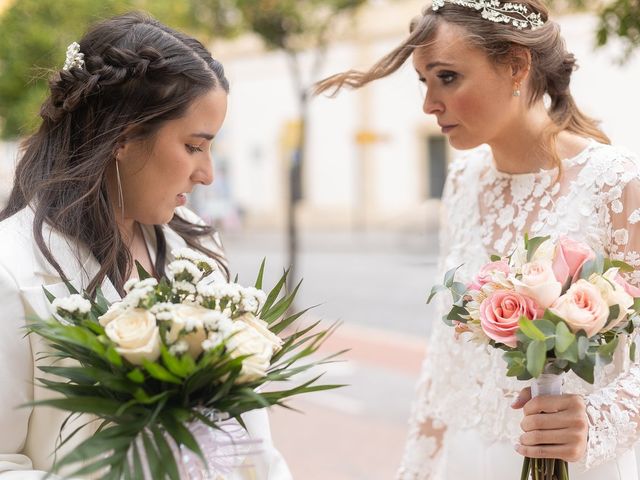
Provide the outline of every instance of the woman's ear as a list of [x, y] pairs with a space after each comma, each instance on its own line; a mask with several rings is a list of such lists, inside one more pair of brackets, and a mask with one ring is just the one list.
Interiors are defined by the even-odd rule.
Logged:
[[134, 131], [133, 127], [129, 126], [130, 127], [125, 128], [118, 140], [116, 146], [114, 153], [115, 158], [119, 161], [124, 160], [127, 156], [132, 147], [132, 144], [135, 139], [134, 134], [133, 136]]
[[531, 65], [531, 53], [529, 49], [521, 46], [517, 46], [511, 48], [509, 60], [511, 68], [511, 72], [513, 83], [517, 85], [520, 85], [525, 83], [530, 71]]

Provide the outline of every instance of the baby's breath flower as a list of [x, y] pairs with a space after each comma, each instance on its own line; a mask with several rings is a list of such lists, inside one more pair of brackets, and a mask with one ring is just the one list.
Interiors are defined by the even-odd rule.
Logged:
[[186, 281], [175, 281], [172, 286], [172, 290], [174, 293], [185, 294], [196, 294], [196, 288], [193, 284]]
[[222, 333], [218, 332], [210, 332], [207, 338], [202, 343], [202, 347], [204, 351], [209, 351], [215, 348], [224, 342], [225, 337]]
[[78, 294], [73, 294], [69, 296], [61, 298], [57, 298], [52, 302], [52, 306], [57, 310], [61, 310], [70, 314], [78, 313], [82, 315], [87, 314], [91, 311], [91, 303]]
[[167, 268], [168, 277], [177, 281], [186, 281], [195, 284], [201, 279], [203, 274], [194, 263], [188, 260], [183, 260], [176, 260], [170, 263]]
[[189, 345], [187, 341], [181, 339], [177, 341], [169, 348], [169, 352], [173, 355], [181, 355], [185, 353], [189, 350]]

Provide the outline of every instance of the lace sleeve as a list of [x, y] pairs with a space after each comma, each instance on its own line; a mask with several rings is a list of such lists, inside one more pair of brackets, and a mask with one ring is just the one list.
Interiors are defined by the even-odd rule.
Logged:
[[[583, 467], [590, 468], [605, 462], [630, 449], [640, 437], [640, 365], [633, 363], [629, 369], [618, 376], [615, 381], [587, 396], [587, 412], [590, 424], [588, 445]], [[622, 186], [613, 186], [606, 194], [604, 205], [608, 222], [608, 254], [613, 258], [623, 260], [634, 267], [635, 271], [626, 277], [629, 282], [636, 285], [640, 283], [640, 178], [635, 162], [629, 162], [620, 178]]]
[[[409, 423], [408, 439], [405, 448], [401, 466], [397, 475], [397, 480], [432, 480], [439, 478], [437, 472], [443, 444], [443, 438], [447, 428], [445, 424], [432, 417], [429, 407], [430, 399], [434, 394], [431, 387], [432, 370], [437, 367], [437, 355], [432, 354], [434, 344], [439, 341], [438, 336], [440, 323], [439, 314], [431, 319], [432, 325], [432, 331], [421, 375], [417, 385], [416, 395]], [[434, 284], [439, 282], [442, 277], [441, 273], [447, 270], [446, 259], [450, 242], [450, 233], [453, 226], [449, 220], [448, 212], [453, 212], [456, 195], [464, 169], [464, 159], [453, 162], [450, 166], [445, 185], [440, 213], [439, 240], [439, 257], [438, 274], [433, 280]], [[441, 312], [445, 307], [441, 297], [436, 297], [437, 305], [436, 311]]]

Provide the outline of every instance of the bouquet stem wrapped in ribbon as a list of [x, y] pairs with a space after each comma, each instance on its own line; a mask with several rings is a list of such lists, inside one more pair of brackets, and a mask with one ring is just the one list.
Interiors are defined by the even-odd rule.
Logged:
[[[620, 339], [632, 333], [640, 321], [640, 290], [627, 282], [622, 274], [632, 272], [634, 268], [621, 261], [607, 258], [595, 252], [585, 244], [563, 236], [555, 243], [548, 237], [527, 238], [507, 257], [492, 256], [491, 262], [484, 265], [468, 285], [455, 280], [457, 267], [447, 272], [443, 285], [434, 285], [428, 298], [428, 303], [439, 291], [450, 290], [454, 303], [442, 319], [446, 324], [455, 328], [455, 334], [469, 336], [474, 340], [502, 350], [507, 369], [506, 375], [523, 380], [533, 379], [531, 393], [560, 395], [563, 374], [570, 371], [593, 385], [596, 359], [605, 365], [611, 362]], [[525, 480], [530, 475], [535, 480], [569, 480], [567, 463], [562, 460], [525, 458], [521, 479]], [[635, 344], [631, 343], [629, 353], [633, 361], [635, 355]]]
[[[126, 297], [110, 306], [98, 288], [94, 298], [82, 295], [69, 285], [70, 297], [56, 298], [44, 289], [56, 312], [53, 319], [33, 318], [27, 327], [28, 331], [47, 340], [52, 350], [45, 355], [56, 362], [37, 367], [50, 377], [37, 379], [41, 386], [58, 393], [57, 397], [30, 403], [69, 411], [69, 419], [80, 414], [91, 414], [88, 423], [99, 421], [97, 433], [55, 463], [54, 472], [64, 467], [71, 470], [69, 476], [99, 475], [104, 479], [145, 479], [218, 478], [239, 466], [243, 458], [261, 447], [245, 435], [241, 413], [284, 403], [292, 396], [340, 387], [317, 382], [322, 374], [308, 374], [342, 352], [321, 359], [316, 356], [318, 349], [335, 328], [317, 329], [319, 322], [298, 326], [298, 319], [309, 309], [293, 314], [288, 313], [300, 285], [289, 294], [283, 293], [287, 271], [268, 294], [262, 291], [264, 261], [253, 288], [228, 282], [214, 272], [218, 268], [213, 260], [193, 250], [184, 249], [172, 252], [176, 260], [167, 265], [168, 276], [159, 281], [151, 277], [138, 265], [139, 278], [126, 282]], [[66, 438], [58, 448], [77, 433], [78, 429]]]

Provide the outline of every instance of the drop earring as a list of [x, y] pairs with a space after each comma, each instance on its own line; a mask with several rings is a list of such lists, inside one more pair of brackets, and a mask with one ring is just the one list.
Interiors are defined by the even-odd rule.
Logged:
[[118, 206], [121, 211], [121, 218], [124, 222], [124, 205], [123, 192], [121, 183], [121, 179], [119, 171], [119, 160], [117, 155], [115, 161], [117, 181], [118, 195]]
[[515, 88], [512, 94], [514, 98], [515, 97], [519, 97], [521, 92], [520, 91], [520, 83], [518, 82], [516, 82], [514, 86]]

